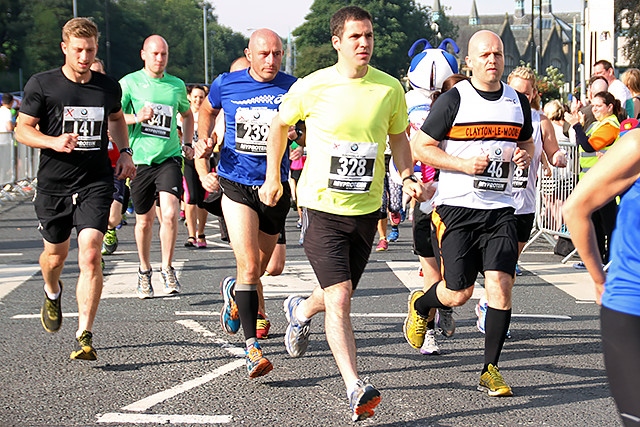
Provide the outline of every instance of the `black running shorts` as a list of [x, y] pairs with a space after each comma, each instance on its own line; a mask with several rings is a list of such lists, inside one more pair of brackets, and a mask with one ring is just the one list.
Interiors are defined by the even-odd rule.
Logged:
[[[290, 202], [291, 192], [288, 182], [282, 182], [283, 192], [282, 196], [278, 201], [275, 206], [269, 207], [260, 201], [258, 192], [259, 186], [250, 186], [242, 184], [220, 177], [219, 179], [221, 187], [225, 196], [237, 203], [248, 206], [258, 214], [259, 224], [259, 230], [270, 235], [275, 235], [281, 233], [285, 225], [287, 215], [290, 208]], [[233, 218], [224, 218], [228, 222], [233, 221]]]
[[182, 195], [182, 157], [172, 157], [159, 164], [137, 166], [136, 176], [131, 182], [131, 196], [136, 214], [144, 214], [154, 207], [158, 199], [158, 192], [166, 192], [176, 196], [179, 200]]
[[353, 289], [355, 290], [368, 262], [379, 216], [378, 211], [368, 214], [356, 216], [342, 216], [304, 208], [303, 213], [303, 228], [304, 238], [303, 247], [321, 287], [326, 288], [335, 284], [351, 280]]
[[500, 271], [513, 275], [517, 260], [517, 245], [516, 222], [513, 208], [508, 207], [491, 210], [485, 210], [443, 205], [436, 207], [432, 215], [438, 251], [436, 255], [436, 259], [444, 273], [443, 277], [447, 288], [451, 290], [461, 290], [473, 286], [479, 272], [490, 271]]
[[419, 203], [416, 203], [416, 206], [413, 212], [413, 220], [412, 224], [413, 234], [413, 246], [414, 254], [424, 258], [434, 258], [434, 249], [432, 243], [431, 213], [426, 214], [419, 209]]
[[529, 240], [533, 226], [535, 216], [534, 212], [529, 214], [523, 214], [515, 215], [516, 219], [516, 223], [517, 237], [519, 243], [525, 243]]
[[114, 187], [110, 184], [106, 184], [83, 189], [72, 195], [66, 196], [56, 196], [48, 195], [37, 192], [33, 200], [36, 213], [39, 223], [38, 227], [44, 239], [48, 242], [54, 244], [62, 243], [69, 239], [72, 230], [75, 226], [77, 233], [86, 228], [96, 229], [104, 234], [107, 230], [110, 208], [113, 198]]
[[206, 192], [202, 186], [199, 176], [195, 168], [194, 160], [184, 160], [183, 179], [184, 203], [191, 205], [196, 205], [201, 208], [203, 208], [204, 197]]

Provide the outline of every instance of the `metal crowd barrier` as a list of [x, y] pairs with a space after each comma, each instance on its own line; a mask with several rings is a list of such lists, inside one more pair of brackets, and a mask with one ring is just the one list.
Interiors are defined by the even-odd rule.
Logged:
[[[565, 150], [567, 154], [567, 168], [556, 168], [551, 166], [552, 172], [551, 176], [544, 176], [542, 169], [540, 167], [538, 176], [534, 233], [524, 247], [523, 252], [535, 241], [540, 237], [544, 238], [552, 247], [556, 245], [558, 237], [571, 238], [562, 216], [562, 206], [577, 184], [580, 169], [579, 164], [579, 154], [577, 145], [569, 143], [559, 143], [560, 148]], [[574, 255], [575, 250], [562, 260], [564, 264]]]
[[16, 195], [28, 196], [32, 192], [37, 172], [39, 157], [39, 150], [17, 143], [13, 137], [13, 133], [2, 132], [0, 135], [0, 181], [3, 185], [0, 189], [0, 205], [4, 201], [10, 201], [15, 199]]

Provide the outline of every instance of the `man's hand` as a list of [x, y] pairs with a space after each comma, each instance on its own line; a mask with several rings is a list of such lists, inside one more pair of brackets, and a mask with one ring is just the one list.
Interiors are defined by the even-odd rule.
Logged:
[[291, 125], [288, 130], [288, 134], [287, 135], [288, 139], [292, 141], [296, 141], [298, 139], [298, 135], [296, 131], [296, 127], [295, 125]]
[[556, 167], [563, 168], [567, 166], [567, 161], [566, 152], [563, 150], [558, 150], [553, 154], [551, 163]]
[[289, 157], [291, 161], [299, 160], [303, 155], [304, 149], [302, 146], [298, 146], [298, 147], [292, 150], [290, 150], [290, 155]]
[[77, 144], [78, 136], [80, 135], [73, 133], [74, 134], [68, 133], [63, 133], [55, 139], [53, 146], [51, 148], [58, 152], [66, 153], [70, 153], [76, 148]]
[[259, 195], [260, 201], [266, 205], [271, 207], [275, 206], [283, 194], [283, 187], [281, 182], [273, 183], [269, 180], [266, 180], [259, 190]]
[[411, 197], [416, 199], [418, 202], [422, 202], [428, 200], [424, 192], [424, 188], [421, 182], [415, 182], [409, 179], [405, 179], [402, 186], [403, 192]]
[[212, 138], [208, 138], [204, 139], [198, 139], [195, 145], [193, 158], [200, 159], [205, 159], [209, 158], [212, 154], [215, 143]]
[[139, 123], [140, 122], [146, 122], [150, 120], [154, 116], [153, 109], [149, 106], [144, 106], [136, 113], [136, 117]]
[[186, 145], [182, 145], [182, 153], [184, 158], [188, 160], [193, 160], [194, 158], [194, 148], [191, 146]]
[[477, 175], [483, 173], [489, 165], [489, 155], [482, 155], [471, 158], [465, 160], [464, 172], [469, 175]]
[[523, 169], [529, 166], [531, 160], [530, 156], [527, 151], [519, 148], [515, 148], [517, 149], [514, 152], [513, 161], [519, 168]]
[[217, 173], [212, 171], [205, 175], [199, 177], [203, 188], [209, 192], [214, 192], [219, 190], [220, 188], [218, 177]]
[[136, 174], [136, 168], [134, 164], [130, 155], [122, 152], [116, 164], [115, 170], [115, 174], [118, 179], [124, 179], [128, 178], [133, 179]]

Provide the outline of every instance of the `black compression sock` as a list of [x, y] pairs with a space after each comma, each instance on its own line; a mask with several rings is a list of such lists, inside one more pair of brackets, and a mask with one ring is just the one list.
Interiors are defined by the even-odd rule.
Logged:
[[421, 297], [415, 301], [415, 307], [419, 314], [427, 318], [429, 312], [431, 308], [446, 308], [446, 306], [442, 304], [438, 298], [436, 293], [437, 283], [436, 283]]
[[238, 309], [239, 315], [245, 338], [245, 340], [256, 337], [256, 326], [259, 301], [257, 290], [247, 291], [237, 291], [238, 285], [236, 284], [235, 298]]
[[497, 367], [499, 359], [507, 333], [509, 329], [512, 310], [501, 310], [487, 307], [485, 322], [485, 352], [484, 367], [482, 373], [486, 372], [488, 365], [492, 364]]

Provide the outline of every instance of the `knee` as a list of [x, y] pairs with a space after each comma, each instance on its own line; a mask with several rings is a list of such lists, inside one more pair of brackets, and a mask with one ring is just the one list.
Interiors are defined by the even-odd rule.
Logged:
[[451, 307], [458, 307], [463, 305], [468, 301], [470, 297], [462, 293], [456, 293], [450, 298], [449, 302]]
[[464, 305], [471, 297], [473, 293], [473, 287], [471, 287], [466, 289], [458, 291], [452, 292], [448, 295], [447, 302], [445, 303], [451, 307], [458, 307]]
[[259, 281], [261, 274], [257, 265], [249, 265], [241, 266], [239, 263], [237, 266], [237, 282], [242, 283], [256, 283]]
[[352, 291], [350, 282], [349, 280], [348, 285], [341, 284], [337, 284], [324, 289], [324, 297], [326, 309], [326, 312], [340, 313], [348, 315], [350, 310]]
[[62, 268], [65, 262], [67, 255], [66, 253], [62, 254], [56, 254], [45, 252], [44, 251], [40, 257], [41, 264], [46, 264], [48, 270], [54, 270]]
[[153, 227], [154, 217], [151, 217], [151, 219], [146, 215], [136, 215], [136, 222], [135, 227], [142, 230], [149, 230]]
[[100, 265], [102, 257], [101, 252], [99, 247], [92, 247], [88, 248], [85, 248], [81, 251], [79, 251], [78, 263], [80, 269], [85, 271], [90, 270], [97, 268], [101, 268]]
[[284, 263], [278, 263], [275, 265], [269, 265], [267, 269], [267, 273], [268, 272], [270, 276], [278, 276], [283, 273], [284, 267]]

